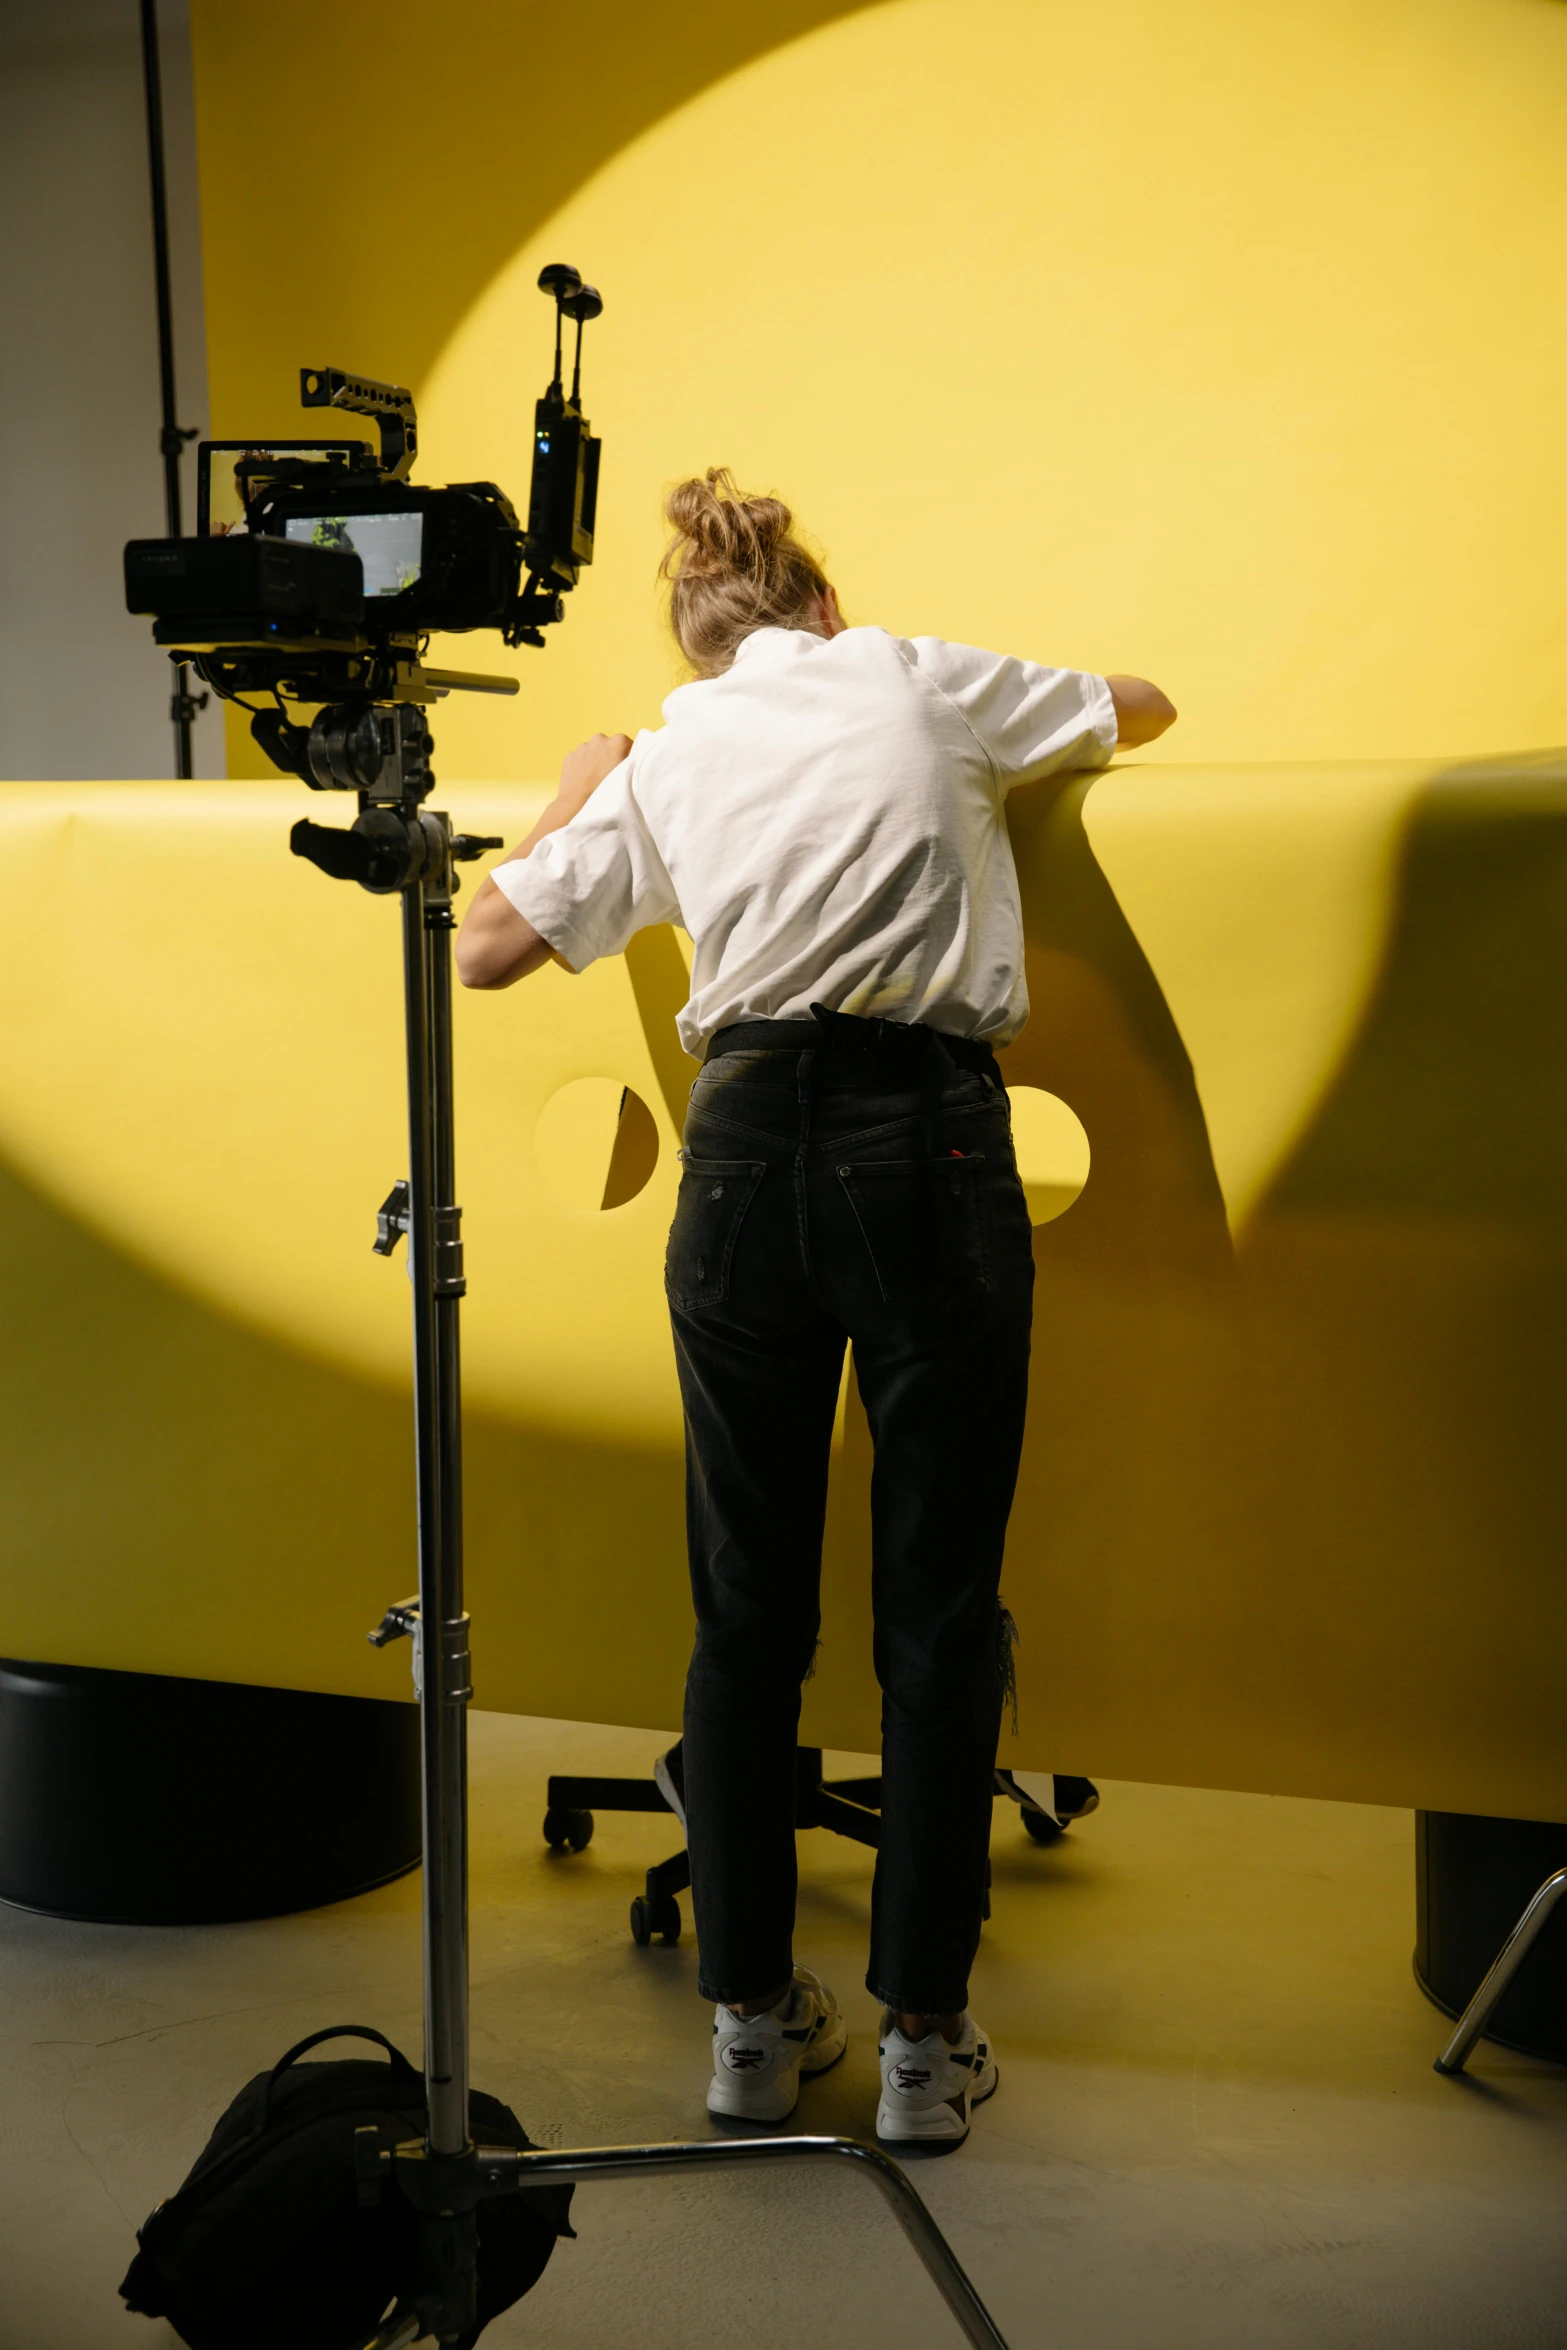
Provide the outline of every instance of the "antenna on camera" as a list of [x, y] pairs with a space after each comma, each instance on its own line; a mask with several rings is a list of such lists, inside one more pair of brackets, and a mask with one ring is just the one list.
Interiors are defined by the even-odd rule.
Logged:
[[554, 370], [550, 389], [558, 393], [562, 391], [562, 317], [569, 300], [582, 291], [582, 281], [576, 268], [566, 264], [551, 264], [542, 270], [537, 281], [538, 289], [553, 299], [556, 305]]
[[[534, 412], [534, 461], [527, 526], [520, 549], [527, 576], [505, 639], [510, 644], [543, 645], [542, 627], [563, 617], [563, 592], [576, 586], [581, 568], [593, 560], [600, 445], [582, 412], [580, 393], [582, 333], [585, 322], [602, 314], [603, 298], [570, 264], [550, 264], [541, 271], [536, 284], [555, 303], [554, 373]], [[572, 385], [569, 399], [563, 385], [563, 320], [573, 318], [577, 328]]]
[[561, 303], [557, 312], [557, 320], [562, 312], [576, 321], [576, 335], [571, 402], [580, 406], [580, 378], [583, 328], [586, 321], [601, 316], [604, 304], [598, 290], [590, 284], [583, 283]]

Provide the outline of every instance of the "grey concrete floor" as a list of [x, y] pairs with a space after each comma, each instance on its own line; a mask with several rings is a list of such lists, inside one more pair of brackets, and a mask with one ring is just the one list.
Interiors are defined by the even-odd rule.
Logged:
[[[1482, 2046], [1468, 2081], [1444, 2082], [1430, 2070], [1445, 2028], [1411, 1981], [1413, 1830], [1407, 1813], [1111, 1783], [1100, 1812], [1051, 1849], [1028, 1844], [1009, 1805], [997, 1810], [994, 1915], [979, 1958], [974, 2004], [996, 2039], [1002, 2082], [963, 2152], [914, 2174], [1015, 2350], [1555, 2350], [1567, 2341], [1567, 2071]], [[168, 2329], [124, 2313], [115, 2295], [139, 2219], [181, 2178], [232, 2092], [304, 2032], [341, 2019], [375, 2023], [418, 2055], [417, 1878], [334, 1908], [250, 1925], [176, 1931], [67, 1925], [0, 1907], [0, 2350], [162, 2350]], [[474, 2073], [549, 2144], [701, 2135], [709, 2017], [697, 2001], [690, 1931], [675, 1949], [633, 1947], [625, 1919], [643, 1868], [676, 1843], [665, 1819], [603, 1816], [587, 1853], [549, 1856], [538, 1832], [549, 1769], [642, 1770], [661, 1742], [646, 1734], [480, 1715], [474, 1719]], [[856, 2178], [794, 2176], [579, 2189], [576, 2244], [561, 2244], [540, 2288], [485, 2335], [496, 2350], [708, 2350], [944, 2350], [959, 2337], [880, 2201]], [[802, 2094], [799, 2126], [867, 2134], [875, 2117], [875, 2012], [863, 1987], [870, 1856], [819, 1832], [803, 1837], [799, 1955], [835, 1984], [852, 2024], [846, 2062]]]

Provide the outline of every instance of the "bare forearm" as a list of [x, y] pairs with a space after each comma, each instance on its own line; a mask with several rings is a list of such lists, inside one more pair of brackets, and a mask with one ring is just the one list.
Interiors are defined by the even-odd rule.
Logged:
[[[553, 950], [499, 888], [492, 874], [485, 877], [465, 915], [455, 948], [458, 977], [464, 986], [485, 992], [505, 988], [530, 975], [552, 957]], [[586, 795], [559, 792], [527, 835], [498, 861], [502, 866], [525, 858], [540, 841], [572, 820]]]
[[1158, 687], [1147, 680], [1130, 675], [1106, 674], [1105, 681], [1110, 690], [1117, 719], [1117, 748], [1125, 750], [1144, 746], [1161, 736], [1176, 720], [1178, 713], [1172, 702]]
[[510, 902], [488, 875], [479, 887], [463, 921], [455, 943], [455, 959], [459, 981], [468, 988], [491, 992], [512, 985], [544, 966], [554, 951]]
[[[509, 987], [559, 956], [488, 875], [479, 887], [463, 921], [454, 949], [459, 980], [466, 988], [490, 991]], [[564, 763], [560, 788], [527, 835], [498, 862], [503, 866], [526, 858], [545, 837], [572, 822], [607, 775], [613, 772], [632, 749], [629, 736], [599, 734], [573, 751]]]

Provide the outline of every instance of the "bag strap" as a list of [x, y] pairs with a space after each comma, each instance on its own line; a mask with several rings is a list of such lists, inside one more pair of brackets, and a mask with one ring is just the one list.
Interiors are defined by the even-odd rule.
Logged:
[[281, 2076], [312, 2048], [333, 2038], [352, 2037], [375, 2043], [385, 2049], [392, 2061], [389, 2070], [405, 2074], [422, 2087], [422, 2078], [403, 2053], [381, 2032], [371, 2027], [346, 2025], [323, 2028], [304, 2038], [283, 2055], [268, 2076], [261, 2099], [258, 2133], [267, 2130], [272, 2093]]

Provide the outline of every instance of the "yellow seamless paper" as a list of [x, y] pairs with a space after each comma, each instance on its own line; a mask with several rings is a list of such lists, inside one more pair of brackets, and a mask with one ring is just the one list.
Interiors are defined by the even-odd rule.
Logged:
[[[1008, 1070], [1072, 1106], [1094, 1154], [1083, 1196], [1035, 1235], [1040, 1284], [1031, 1420], [1005, 1584], [1022, 1629], [1020, 1764], [1559, 1817], [1567, 1773], [1554, 1696], [1567, 1646], [1558, 1562], [1564, 1449], [1543, 1402], [1567, 1318], [1555, 1157], [1567, 1128], [1550, 1007], [1567, 997], [1560, 901], [1567, 770], [1546, 760], [1479, 770], [1131, 767], [1037, 791], [1014, 805], [1035, 1012]], [[0, 1639], [11, 1653], [375, 1693], [390, 1684], [359, 1635], [409, 1579], [405, 1280], [369, 1251], [375, 1205], [403, 1166], [399, 983], [394, 911], [287, 857], [298, 793], [279, 786], [7, 786], [0, 807], [12, 867], [30, 877], [0, 944], [10, 1018], [0, 1044], [0, 1136], [15, 1175], [4, 1422], [9, 1556]], [[673, 933], [649, 933], [630, 958], [458, 1005], [459, 1169], [473, 1290], [466, 1311], [472, 1578], [482, 1702], [671, 1726], [690, 1623], [681, 1556], [678, 1418], [659, 1276], [686, 1065], [671, 1039], [684, 962]], [[851, 1394], [835, 1468], [825, 1568], [826, 1638], [805, 1724], [823, 1743], [874, 1748], [879, 1732], [868, 1650], [865, 1423]], [[635, 1088], [659, 1130], [658, 1162], [644, 1191], [608, 1213], [563, 1204], [538, 1161], [540, 1112], [583, 1076]], [[441, 793], [463, 824], [517, 835], [538, 793], [477, 785]]]

